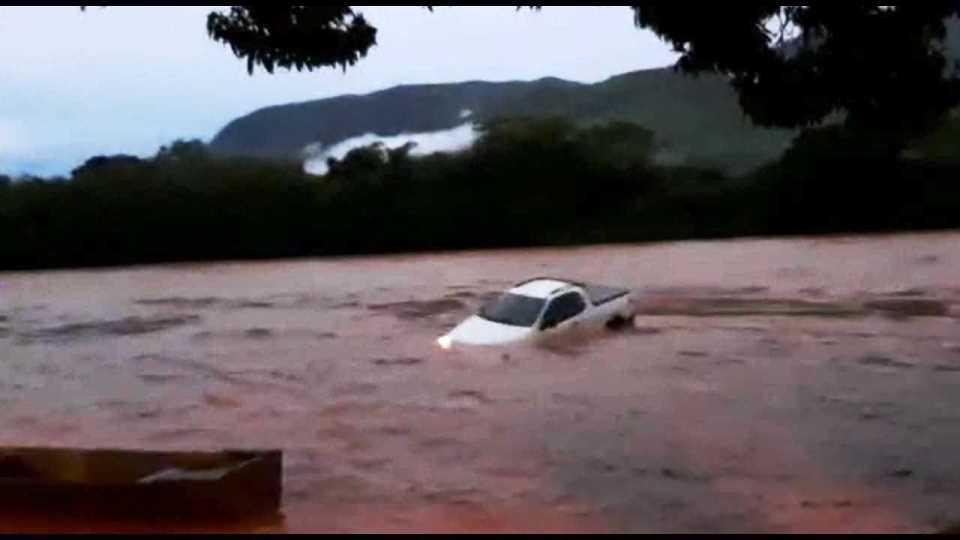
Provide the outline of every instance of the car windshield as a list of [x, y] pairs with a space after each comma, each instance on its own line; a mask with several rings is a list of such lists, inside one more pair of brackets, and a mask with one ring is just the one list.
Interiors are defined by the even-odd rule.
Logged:
[[529, 327], [534, 325], [546, 300], [512, 293], [504, 293], [494, 300], [484, 305], [479, 312], [479, 316], [491, 321], [514, 326]]

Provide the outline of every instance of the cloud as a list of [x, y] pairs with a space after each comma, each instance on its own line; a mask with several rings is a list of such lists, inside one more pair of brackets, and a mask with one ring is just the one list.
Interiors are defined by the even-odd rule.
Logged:
[[308, 174], [322, 175], [327, 172], [327, 158], [342, 159], [350, 150], [380, 142], [387, 148], [397, 148], [411, 142], [417, 144], [411, 151], [411, 155], [426, 155], [438, 152], [453, 152], [465, 149], [471, 146], [478, 136], [477, 130], [472, 121], [450, 129], [427, 132], [411, 133], [403, 133], [392, 136], [382, 136], [372, 133], [368, 133], [350, 138], [325, 148], [317, 143], [306, 146], [303, 153], [306, 157], [303, 168]]

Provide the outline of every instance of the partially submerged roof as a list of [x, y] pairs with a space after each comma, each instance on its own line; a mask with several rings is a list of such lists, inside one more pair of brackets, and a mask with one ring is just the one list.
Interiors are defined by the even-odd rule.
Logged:
[[508, 291], [512, 293], [537, 298], [548, 298], [551, 294], [559, 289], [569, 287], [573, 283], [552, 278], [537, 278], [532, 280], [522, 283]]

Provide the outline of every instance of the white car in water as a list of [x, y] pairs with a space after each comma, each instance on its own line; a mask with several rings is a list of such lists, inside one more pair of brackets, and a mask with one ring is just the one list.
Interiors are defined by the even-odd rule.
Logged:
[[518, 284], [483, 306], [478, 313], [470, 317], [436, 340], [440, 347], [448, 349], [458, 344], [473, 345], [502, 345], [567, 331], [576, 328], [601, 328], [626, 322], [633, 317], [633, 303], [629, 289], [577, 282], [554, 278], [539, 277]]

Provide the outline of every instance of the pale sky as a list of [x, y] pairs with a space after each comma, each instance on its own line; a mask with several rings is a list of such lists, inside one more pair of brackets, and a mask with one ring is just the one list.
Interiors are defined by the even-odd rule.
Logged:
[[278, 70], [272, 76], [259, 69], [249, 76], [244, 61], [235, 58], [229, 48], [208, 38], [205, 23], [210, 7], [93, 7], [82, 13], [77, 7], [4, 7], [0, 7], [0, 173], [65, 174], [92, 155], [122, 153], [152, 156], [160, 146], [178, 138], [199, 138], [207, 142], [226, 122], [261, 107], [352, 93], [362, 94], [401, 84], [452, 82], [468, 80], [532, 80], [549, 75], [582, 82], [595, 82], [626, 71], [672, 64], [677, 56], [650, 32], [635, 28], [628, 7], [547, 7], [538, 12], [507, 7], [435, 7], [433, 13], [419, 7], [357, 7], [378, 30], [377, 44], [355, 67], [298, 73]]

